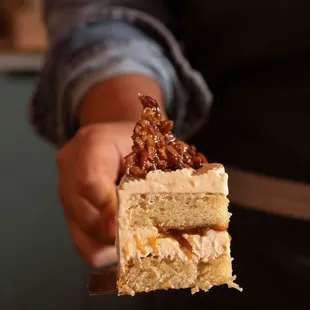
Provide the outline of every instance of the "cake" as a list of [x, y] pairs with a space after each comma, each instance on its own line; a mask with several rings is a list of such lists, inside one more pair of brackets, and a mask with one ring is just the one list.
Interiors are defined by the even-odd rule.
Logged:
[[234, 282], [235, 278], [232, 271], [232, 259], [230, 255], [230, 246], [231, 238], [228, 232], [229, 221], [231, 215], [228, 210], [228, 177], [223, 166], [215, 163], [208, 163], [204, 155], [196, 151], [195, 147], [177, 139], [172, 133], [173, 121], [163, 119], [157, 102], [150, 97], [140, 95], [140, 100], [143, 106], [141, 117], [134, 128], [132, 153], [125, 157], [125, 173], [118, 188], [117, 237], [116, 243], [119, 257], [117, 288], [119, 295], [135, 295], [135, 293], [159, 290], [191, 288], [192, 294], [200, 290], [208, 291], [211, 287], [226, 284], [230, 287], [239, 288]]

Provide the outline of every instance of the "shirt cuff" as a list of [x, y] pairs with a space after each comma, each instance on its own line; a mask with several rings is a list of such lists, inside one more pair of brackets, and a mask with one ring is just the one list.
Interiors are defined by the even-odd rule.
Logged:
[[[141, 11], [125, 7], [101, 6], [100, 1], [93, 4], [77, 6], [75, 1], [73, 6], [59, 7], [55, 7], [54, 14], [49, 14], [48, 25], [49, 30], [50, 46], [31, 104], [30, 119], [36, 129], [37, 133], [57, 146], [61, 146], [75, 134], [76, 126], [73, 126], [74, 112], [82, 94], [89, 88], [88, 74], [92, 72], [113, 72], [99, 78], [105, 78], [114, 72], [123, 73], [124, 67], [119, 65], [117, 70], [107, 69], [107, 58], [111, 64], [128, 62], [132, 63], [131, 69], [134, 74], [140, 71], [155, 78], [164, 90], [166, 100], [169, 104], [169, 115], [175, 122], [174, 132], [182, 139], [187, 139], [197, 132], [207, 121], [212, 103], [212, 95], [201, 74], [191, 68], [189, 63], [184, 56], [177, 41], [161, 20]], [[76, 90], [75, 84], [81, 85], [80, 94], [72, 95]], [[172, 101], [170, 98], [170, 90], [171, 84], [173, 89]], [[63, 27], [62, 21], [68, 21], [68, 27]], [[131, 48], [130, 46], [140, 46], [142, 50]], [[131, 50], [136, 52], [127, 52]]]

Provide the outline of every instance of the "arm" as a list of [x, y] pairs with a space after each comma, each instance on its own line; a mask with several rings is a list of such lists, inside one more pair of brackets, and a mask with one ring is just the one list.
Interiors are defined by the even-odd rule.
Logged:
[[[112, 260], [114, 254], [106, 247], [115, 234], [115, 217], [116, 199], [115, 182], [122, 173], [123, 158], [130, 150], [132, 144], [130, 137], [134, 124], [141, 110], [137, 97], [137, 92], [146, 93], [161, 101], [176, 119], [177, 131], [191, 133], [203, 123], [209, 107], [210, 99], [209, 92], [200, 75], [192, 71], [184, 58], [176, 41], [165, 25], [170, 23], [166, 0], [79, 0], [51, 0], [46, 2], [45, 20], [47, 24], [51, 44], [33, 102], [33, 120], [42, 135], [61, 147], [57, 153], [57, 162], [59, 170], [58, 190], [73, 243], [83, 258], [92, 265], [99, 266]], [[192, 103], [189, 108], [189, 97]]]
[[[141, 113], [141, 106], [136, 95], [139, 93], [147, 94], [157, 99], [162, 106], [160, 110], [164, 110], [162, 103], [162, 92], [158, 83], [153, 79], [146, 76], [134, 74], [129, 74], [127, 75], [121, 75], [99, 83], [93, 86], [86, 94], [80, 105], [77, 115], [81, 126], [102, 122], [136, 121]], [[109, 105], [112, 101], [114, 105]]]
[[[108, 83], [116, 89], [119, 82], [123, 85], [124, 79], [128, 81], [130, 75], [137, 77], [122, 91], [130, 98], [138, 91], [142, 92], [142, 83], [145, 92], [156, 97], [162, 97], [172, 116], [176, 121], [177, 132], [190, 132], [187, 128], [193, 128], [192, 132], [196, 130], [202, 125], [209, 110], [211, 97], [208, 89], [199, 74], [191, 70], [183, 56], [175, 39], [164, 25], [173, 25], [173, 20], [169, 18], [168, 10], [164, 1], [149, 0], [115, 1], [71, 1], [65, 0], [51, 1], [47, 0], [45, 8], [45, 20], [48, 30], [51, 45], [38, 85], [32, 104], [32, 120], [38, 131], [43, 137], [58, 145], [62, 145], [73, 136], [80, 124], [81, 120], [77, 113], [84, 113], [86, 107], [94, 111], [99, 111], [106, 116], [105, 112], [111, 110], [111, 94], [106, 93]], [[126, 99], [122, 95], [117, 100], [122, 102], [122, 107], [127, 109]], [[130, 117], [136, 119], [136, 110], [132, 108], [132, 99], [127, 103], [135, 114]], [[115, 91], [114, 96], [113, 106], [118, 106], [120, 102], [116, 103]], [[127, 78], [123, 77], [119, 81], [118, 76], [127, 74]], [[138, 85], [134, 86], [133, 81], [139, 81]], [[89, 106], [87, 103], [90, 97], [92, 102]], [[187, 110], [191, 98], [191, 109]], [[126, 7], [121, 5], [126, 2]]]

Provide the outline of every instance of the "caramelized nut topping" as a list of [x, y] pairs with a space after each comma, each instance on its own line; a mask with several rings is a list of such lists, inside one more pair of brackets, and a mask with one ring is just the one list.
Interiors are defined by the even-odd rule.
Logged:
[[143, 108], [141, 118], [136, 124], [132, 134], [133, 143], [132, 152], [125, 157], [125, 171], [128, 176], [143, 178], [150, 171], [157, 170], [170, 171], [185, 168], [191, 168], [198, 169], [208, 162], [203, 154], [196, 152], [196, 148], [185, 143], [177, 139], [172, 133], [173, 125], [173, 121], [169, 120], [162, 120], [162, 115], [157, 102], [152, 97], [139, 95]]

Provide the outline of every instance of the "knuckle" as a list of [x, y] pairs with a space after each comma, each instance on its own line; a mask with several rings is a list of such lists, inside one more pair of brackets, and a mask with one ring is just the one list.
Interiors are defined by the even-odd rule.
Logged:
[[99, 221], [100, 219], [100, 215], [96, 212], [92, 212], [93, 210], [90, 212], [84, 212], [78, 215], [76, 219], [77, 220], [82, 230], [90, 237], [96, 240], [98, 236], [100, 229]]
[[86, 193], [88, 193], [95, 187], [96, 183], [96, 181], [94, 177], [88, 176], [83, 177], [85, 178], [78, 178], [76, 181], [76, 189], [77, 193], [82, 195]]
[[75, 180], [75, 191], [82, 196], [87, 196], [87, 197], [95, 195], [98, 195], [98, 190], [102, 195], [105, 191], [105, 189], [107, 181], [107, 177], [104, 172], [100, 173], [100, 171], [95, 171], [91, 168], [90, 171], [86, 171], [77, 176]]

